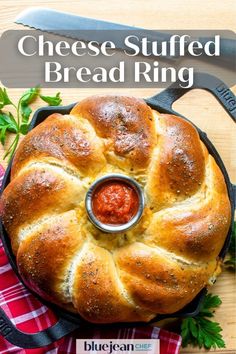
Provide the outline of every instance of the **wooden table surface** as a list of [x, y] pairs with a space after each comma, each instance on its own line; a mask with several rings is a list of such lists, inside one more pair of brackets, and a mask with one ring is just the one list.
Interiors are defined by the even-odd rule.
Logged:
[[[232, 0], [223, 1], [213, 0], [198, 1], [194, 0], [162, 0], [125, 0], [124, 2], [116, 0], [102, 0], [58, 1], [40, 0], [36, 2], [31, 0], [0, 0], [0, 33], [8, 29], [21, 28], [13, 23], [15, 16], [22, 10], [30, 6], [45, 6], [64, 11], [71, 11], [76, 14], [128, 24], [153, 29], [228, 29], [235, 30], [236, 1]], [[201, 90], [193, 90], [175, 103], [174, 109], [188, 117], [204, 131], [206, 132], [222, 157], [230, 176], [232, 182], [236, 183], [236, 135], [235, 125], [224, 110], [210, 94]], [[223, 335], [226, 342], [225, 350], [218, 349], [217, 353], [225, 354], [229, 353], [236, 354], [236, 300], [235, 275], [225, 270], [210, 291], [221, 296], [223, 303], [216, 312], [215, 318], [223, 328]], [[60, 89], [65, 105], [95, 93], [116, 92], [126, 94], [131, 94], [138, 97], [148, 97], [161, 90], [151, 89], [124, 89], [120, 90], [90, 89]], [[9, 93], [16, 102], [23, 89], [10, 89]], [[181, 350], [181, 353], [201, 353], [205, 351], [196, 348], [188, 347]], [[6, 162], [2, 160], [4, 149], [0, 145], [0, 162], [6, 167]], [[49, 89], [43, 89], [44, 94], [53, 94], [57, 90]], [[35, 101], [34, 108], [38, 108], [40, 103]], [[236, 93], [236, 86], [231, 89]], [[12, 140], [8, 139], [7, 145]]]

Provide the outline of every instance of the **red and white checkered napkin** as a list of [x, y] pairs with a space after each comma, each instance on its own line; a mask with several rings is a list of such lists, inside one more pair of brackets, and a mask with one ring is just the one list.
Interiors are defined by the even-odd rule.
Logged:
[[[1, 241], [0, 242], [0, 305], [7, 315], [17, 327], [24, 332], [33, 333], [40, 331], [56, 323], [57, 319], [56, 315], [51, 310], [36, 299], [24, 286], [19, 280], [12, 269], [9, 263]], [[161, 329], [156, 327], [144, 326], [145, 327], [131, 328], [127, 329], [123, 328], [119, 329], [113, 328], [99, 331], [92, 328], [89, 330], [78, 330], [56, 342], [44, 348], [32, 349], [23, 349], [15, 346], [8, 342], [0, 335], [0, 354], [16, 353], [21, 354], [29, 353], [36, 354], [46, 353], [51, 354], [71, 354], [76, 353], [76, 338], [86, 338], [103, 339], [107, 338], [110, 339], [118, 338], [123, 339], [134, 338], [139, 339], [156, 338], [160, 338], [160, 350], [161, 354], [178, 354], [181, 344], [181, 336]], [[0, 164], [0, 185], [4, 174], [4, 170]]]

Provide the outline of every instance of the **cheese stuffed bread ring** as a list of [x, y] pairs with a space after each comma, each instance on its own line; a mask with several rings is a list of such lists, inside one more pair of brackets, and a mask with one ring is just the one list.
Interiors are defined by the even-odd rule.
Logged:
[[[25, 283], [42, 297], [68, 310], [79, 314], [88, 321], [99, 323], [149, 321], [158, 314], [174, 313], [190, 302], [221, 271], [218, 256], [226, 238], [231, 219], [230, 204], [224, 178], [218, 166], [201, 141], [195, 128], [188, 122], [177, 116], [159, 113], [151, 108], [142, 100], [133, 97], [117, 96], [94, 96], [80, 102], [71, 111], [69, 115], [53, 114], [31, 131], [22, 141], [13, 160], [10, 183], [4, 191], [1, 200], [1, 213], [5, 229], [10, 237], [13, 251], [16, 256], [19, 271]], [[84, 199], [90, 187], [97, 179], [110, 174], [119, 174], [133, 178], [143, 191], [145, 203], [141, 218], [130, 229], [117, 233], [103, 232], [89, 220]], [[118, 211], [112, 206], [112, 215]]]

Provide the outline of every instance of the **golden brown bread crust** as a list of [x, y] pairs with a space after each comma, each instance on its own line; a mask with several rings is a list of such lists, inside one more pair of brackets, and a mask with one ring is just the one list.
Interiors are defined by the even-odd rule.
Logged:
[[188, 264], [185, 260], [173, 258], [162, 249], [149, 247], [141, 243], [135, 243], [119, 250], [114, 255], [120, 273], [120, 279], [126, 286], [131, 296], [138, 305], [157, 313], [163, 314], [166, 313], [173, 313], [177, 311], [193, 299], [199, 291], [199, 287], [202, 288], [207, 282], [209, 278], [215, 271], [215, 261], [211, 260], [202, 267], [202, 265]]
[[1, 199], [1, 207], [3, 211], [2, 217], [5, 227], [9, 233], [11, 238], [14, 254], [17, 250], [19, 241], [19, 232], [25, 227], [36, 222], [40, 219], [75, 208], [83, 199], [86, 192], [85, 186], [76, 178], [56, 170], [44, 165], [33, 165], [17, 177], [14, 182], [9, 184], [5, 190]]
[[[173, 313], [189, 303], [195, 296], [219, 272], [218, 255], [224, 243], [231, 219], [230, 204], [224, 179], [218, 166], [201, 141], [196, 130], [191, 124], [179, 117], [162, 114], [150, 109], [144, 101], [132, 97], [116, 96], [95, 96], [84, 100], [73, 108], [70, 115], [53, 114], [28, 134], [19, 146], [13, 162], [11, 181], [1, 197], [1, 212], [4, 225], [10, 237], [20, 273], [27, 284], [45, 298], [82, 316], [92, 322], [148, 321], [159, 313]], [[97, 178], [111, 172], [127, 174], [136, 179], [144, 189], [146, 201], [144, 213], [138, 224], [128, 232], [112, 235], [102, 233], [89, 222], [85, 211], [84, 198], [89, 185]]]
[[203, 181], [205, 172], [205, 167], [204, 154], [198, 134], [195, 128], [189, 123], [175, 116], [166, 114], [161, 114], [158, 118], [160, 134], [158, 138], [158, 143], [154, 155], [155, 157], [149, 168], [150, 169], [147, 182], [146, 189], [149, 198], [153, 208], [156, 211], [161, 208], [178, 200], [186, 199], [196, 192]]
[[112, 143], [112, 148], [117, 155], [125, 157], [130, 163], [130, 168], [145, 168], [148, 164], [151, 156], [151, 152], [156, 140], [153, 121], [153, 116], [150, 107], [146, 105], [144, 101], [133, 97], [117, 96], [94, 96], [84, 100], [78, 104], [72, 109], [71, 114], [88, 119], [96, 131], [97, 135], [103, 138], [111, 139]]
[[95, 132], [92, 128], [85, 120], [81, 121], [71, 115], [63, 115], [55, 113], [48, 117], [46, 121], [34, 128], [33, 132], [29, 132], [25, 138], [23, 143], [18, 147], [11, 171], [11, 177], [14, 178], [25, 163], [29, 164], [30, 161], [50, 161], [51, 163], [58, 164], [66, 168], [71, 169], [78, 173], [87, 175], [90, 172], [99, 170], [104, 166], [106, 161], [103, 155], [103, 147], [100, 140], [96, 136]]
[[214, 159], [209, 154], [206, 166], [206, 175], [205, 183], [197, 194], [186, 202], [179, 203], [168, 209], [164, 209], [154, 214], [144, 235], [144, 243], [148, 245], [162, 247], [169, 251], [193, 261], [201, 261], [206, 262], [210, 259], [215, 259], [219, 254], [222, 247], [222, 235], [227, 235], [229, 227], [230, 213], [230, 209], [226, 186], [221, 172]]
[[73, 258], [80, 249], [85, 239], [83, 232], [77, 223], [76, 212], [72, 210], [53, 217], [45, 223], [41, 225], [35, 230], [21, 243], [17, 253], [17, 262], [24, 280], [30, 286], [32, 284], [39, 294], [54, 302], [67, 303], [71, 300], [68, 287], [61, 289], [61, 285]]
[[112, 254], [106, 250], [91, 243], [88, 243], [81, 255], [81, 259], [75, 272], [76, 273], [73, 289], [73, 303], [81, 315], [90, 321], [99, 323], [100, 322], [104, 322], [108, 323], [112, 322], [141, 321], [153, 317], [152, 311], [148, 311], [134, 304], [126, 293], [126, 291], [119, 279], [117, 273], [113, 259]]

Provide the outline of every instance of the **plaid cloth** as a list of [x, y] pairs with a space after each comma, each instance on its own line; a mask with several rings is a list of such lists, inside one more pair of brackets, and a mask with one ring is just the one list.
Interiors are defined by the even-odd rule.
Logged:
[[[13, 271], [9, 263], [1, 241], [0, 242], [0, 305], [7, 315], [18, 328], [23, 331], [29, 333], [34, 333], [42, 330], [56, 323], [57, 319], [56, 315], [47, 307], [37, 300], [24, 286], [19, 280]], [[133, 338], [139, 339], [160, 338], [160, 354], [178, 354], [181, 346], [181, 336], [161, 329], [157, 327], [145, 326], [144, 327], [115, 329], [113, 328], [100, 331], [92, 329], [78, 330], [56, 342], [44, 348], [32, 349], [23, 349], [15, 346], [8, 342], [0, 335], [0, 354], [16, 353], [21, 354], [29, 353], [36, 354], [46, 353], [51, 354], [71, 354], [76, 353], [76, 338], [86, 338], [103, 339], [107, 338], [111, 339], [116, 338], [124, 339]], [[2, 181], [4, 173], [4, 168], [0, 164], [0, 186]]]

